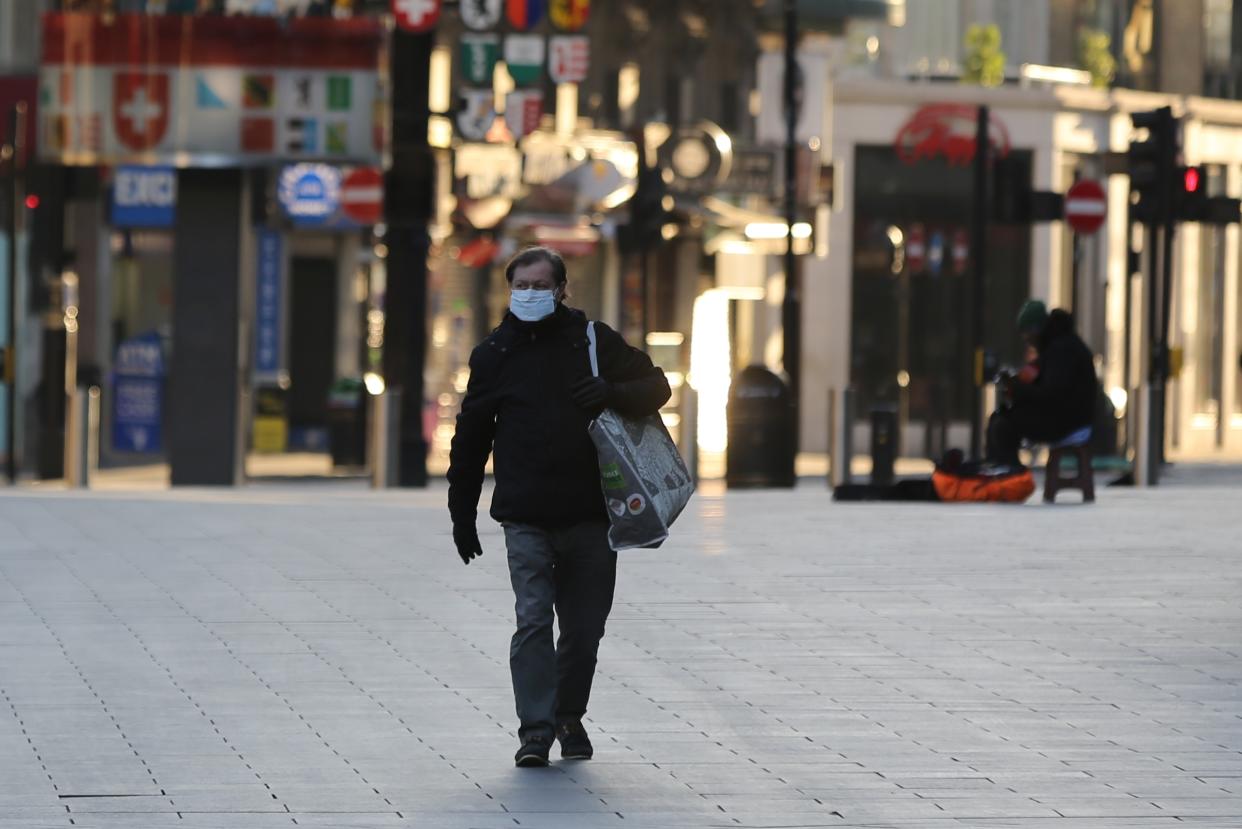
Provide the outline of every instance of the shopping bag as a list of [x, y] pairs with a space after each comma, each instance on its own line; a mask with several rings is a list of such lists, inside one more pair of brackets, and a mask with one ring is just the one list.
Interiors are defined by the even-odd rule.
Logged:
[[[626, 417], [611, 409], [606, 409], [587, 426], [598, 453], [602, 490], [610, 520], [608, 539], [612, 550], [659, 547], [669, 535], [669, 529], [688, 502], [694, 490], [694, 482], [659, 413], [639, 418]], [[593, 377], [599, 377], [598, 359], [594, 323], [588, 322], [589, 353]]]

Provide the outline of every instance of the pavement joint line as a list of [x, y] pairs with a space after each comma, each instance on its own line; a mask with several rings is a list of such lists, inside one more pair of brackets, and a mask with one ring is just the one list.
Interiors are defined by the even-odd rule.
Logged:
[[[287, 803], [276, 794], [258, 771], [246, 760], [240, 749], [233, 744], [192, 695], [182, 687], [169, 667], [152, 652], [144, 640], [89, 583], [82, 579], [79, 573], [68, 563], [62, 562], [65, 568], [95, 599], [135, 640], [150, 660], [166, 674], [173, 687], [190, 701], [203, 717], [207, 719], [213, 730], [221, 740], [255, 776], [270, 793], [273, 799], [288, 812], [291, 811]], [[131, 568], [154, 587], [162, 589], [158, 584], [151, 580], [143, 570], [130, 561], [121, 556]], [[201, 624], [203, 623], [192, 614], [173, 596], [164, 590], [165, 594], [190, 618]], [[170, 798], [170, 804], [176, 807], [175, 798]], [[145, 766], [146, 761], [139, 758]], [[134, 749], [136, 757], [138, 752]]]
[[[71, 657], [63, 640], [48, 622], [44, 615], [38, 612], [31, 603], [23, 590], [6, 577], [11, 587], [48, 632], [56, 643], [63, 657], [101, 707], [103, 711], [131, 751], [142, 765], [147, 775], [163, 795], [164, 791], [150, 766], [137, 750], [106, 703], [83, 672], [81, 666]], [[55, 791], [62, 793], [53, 773], [43, 764]], [[36, 750], [36, 755], [42, 764], [43, 759]], [[72, 568], [65, 564], [65, 569], [72, 573]], [[72, 811], [66, 803], [66, 811]], [[17, 709], [9, 702], [15, 713]], [[70, 824], [75, 823], [71, 817]]]

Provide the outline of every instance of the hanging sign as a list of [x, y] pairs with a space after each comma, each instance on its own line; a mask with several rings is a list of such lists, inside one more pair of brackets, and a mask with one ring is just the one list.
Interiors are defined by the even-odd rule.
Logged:
[[540, 79], [545, 57], [545, 44], [542, 35], [510, 35], [505, 39], [504, 56], [508, 70], [517, 86], [530, 86]]
[[255, 373], [260, 376], [274, 377], [280, 372], [281, 340], [281, 290], [283, 259], [282, 235], [277, 231], [266, 228], [259, 228], [256, 233], [257, 253], [255, 324], [256, 341], [255, 346]]
[[405, 31], [416, 33], [423, 33], [431, 30], [435, 27], [439, 20], [441, 8], [441, 0], [391, 0], [391, 6], [397, 27]]
[[516, 90], [507, 95], [505, 119], [508, 126], [515, 139], [519, 139], [533, 132], [538, 128], [543, 112], [543, 93], [539, 90]]
[[463, 22], [468, 28], [476, 30], [488, 30], [494, 28], [500, 21], [502, 9], [502, 0], [461, 0], [460, 13]]
[[112, 192], [111, 219], [114, 227], [171, 227], [174, 223], [176, 203], [176, 170], [171, 167], [120, 166], [116, 170]]
[[527, 31], [535, 27], [543, 17], [547, 0], [506, 0], [506, 15], [509, 22], [516, 30]]
[[586, 35], [560, 35], [550, 38], [548, 66], [550, 78], [556, 83], [581, 83], [586, 79], [589, 67], [590, 49], [590, 41]]
[[493, 89], [488, 88], [467, 88], [460, 92], [460, 106], [456, 120], [459, 133], [468, 140], [477, 141], [485, 140], [495, 118]]
[[278, 200], [291, 220], [297, 225], [310, 226], [326, 224], [336, 213], [339, 206], [341, 173], [339, 169], [330, 165], [305, 163], [287, 166], [281, 173], [277, 189]]
[[383, 31], [376, 21], [363, 18], [331, 19], [117, 14], [113, 16], [53, 13], [42, 17], [38, 151], [43, 160], [62, 165], [111, 165], [129, 162], [183, 166], [263, 165], [284, 159], [331, 158], [342, 161], [378, 162], [380, 147], [373, 130], [379, 80], [377, 70]]
[[550, 0], [549, 17], [554, 25], [558, 28], [565, 31], [578, 31], [585, 25], [589, 17], [590, 5], [590, 0]]
[[499, 57], [499, 39], [497, 35], [481, 34], [463, 34], [461, 38], [460, 65], [461, 73], [467, 82], [473, 84], [488, 84], [492, 82], [494, 70]]

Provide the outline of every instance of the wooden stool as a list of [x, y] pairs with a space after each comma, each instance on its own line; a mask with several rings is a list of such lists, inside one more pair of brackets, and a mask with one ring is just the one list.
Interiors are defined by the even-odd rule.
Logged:
[[[1065, 440], [1050, 447], [1047, 461], [1043, 499], [1045, 503], [1053, 503], [1058, 492], [1063, 489], [1077, 489], [1082, 492], [1084, 504], [1094, 502], [1094, 480], [1089, 443], [1090, 433], [1089, 428], [1085, 439], [1078, 432], [1070, 436]], [[1063, 477], [1061, 473], [1062, 458], [1072, 454], [1076, 459], [1076, 474], [1071, 477]]]

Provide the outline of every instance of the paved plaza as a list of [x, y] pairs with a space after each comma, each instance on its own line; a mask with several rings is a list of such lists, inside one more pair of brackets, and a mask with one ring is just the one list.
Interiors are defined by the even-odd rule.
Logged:
[[1085, 829], [1242, 828], [1242, 476], [1220, 470], [1180, 475], [1158, 491], [1104, 488], [1092, 507], [832, 504], [822, 484], [781, 491], [700, 494], [662, 550], [625, 553], [589, 718], [597, 759], [530, 771], [512, 768], [516, 729], [507, 663], [513, 608], [498, 527], [482, 520], [484, 558], [464, 568], [451, 544], [443, 491], [375, 494], [349, 484], [257, 485], [237, 490], [78, 494], [27, 489], [0, 491], [0, 827], [228, 827], [428, 827], [432, 829], [662, 829], [666, 827], [829, 827]]

